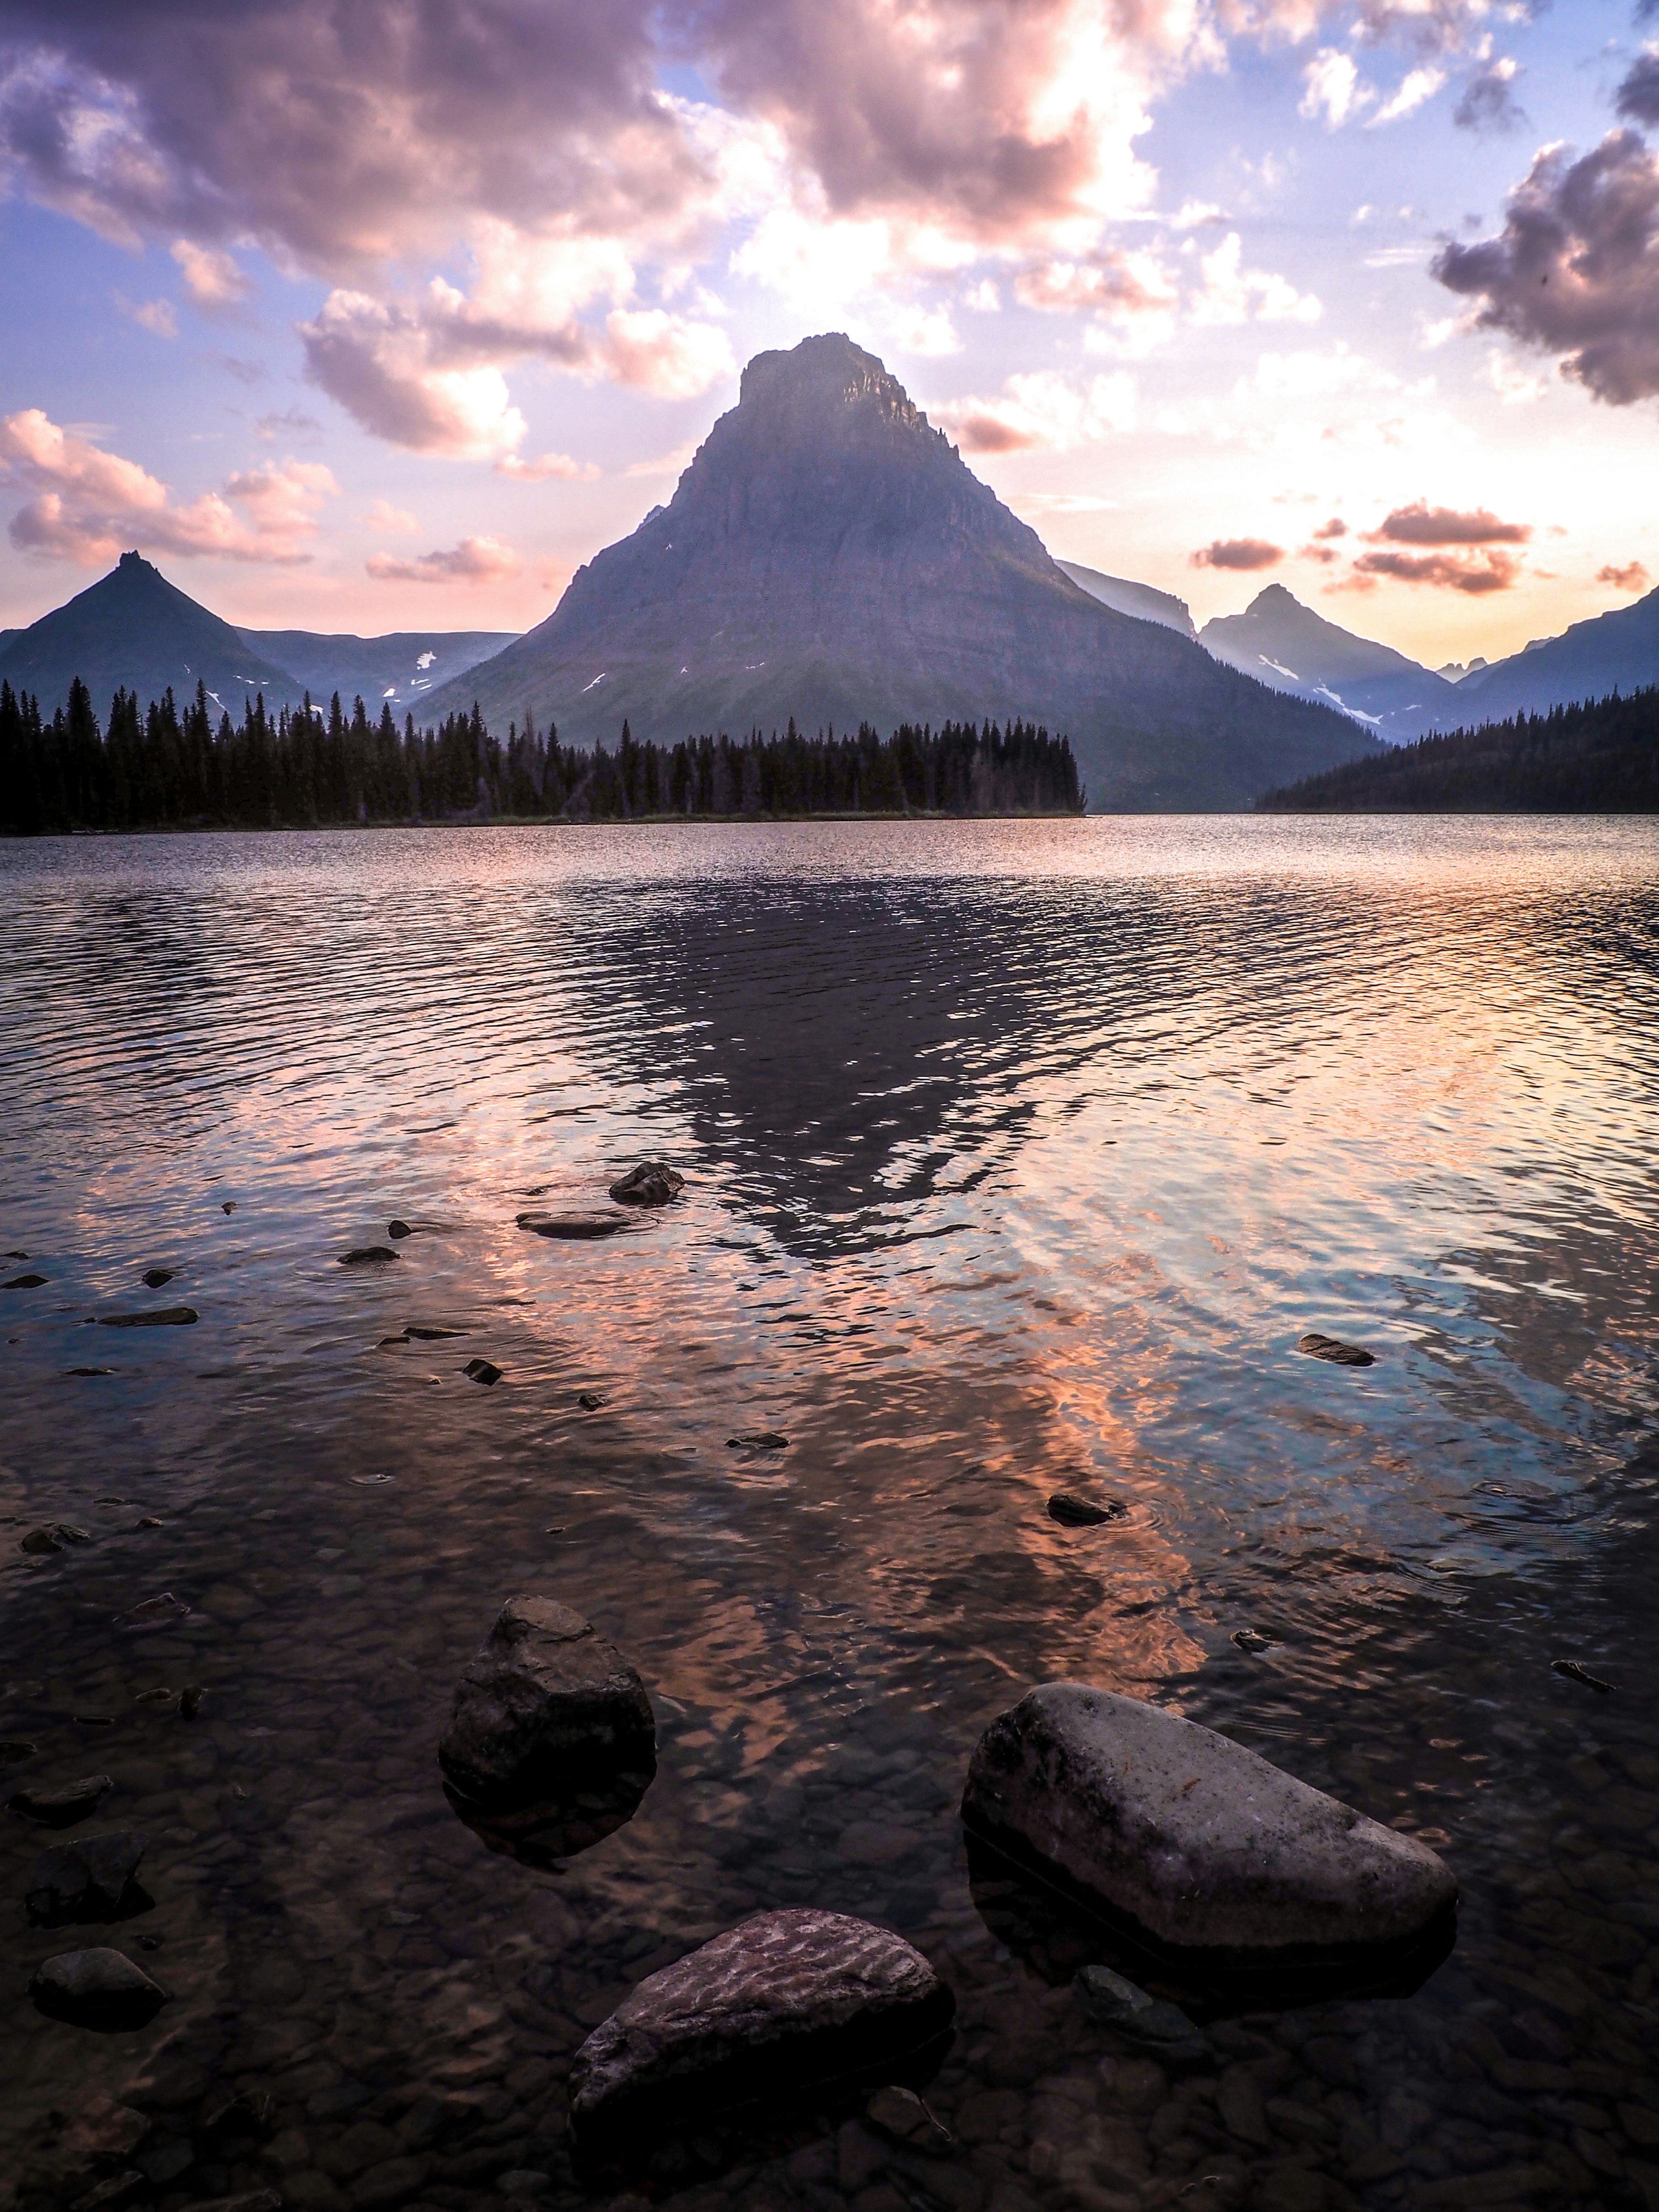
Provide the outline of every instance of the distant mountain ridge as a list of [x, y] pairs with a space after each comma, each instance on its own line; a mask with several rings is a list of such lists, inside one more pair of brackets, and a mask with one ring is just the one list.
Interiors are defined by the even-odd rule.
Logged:
[[1448, 713], [1455, 719], [1468, 682], [1459, 686], [1386, 646], [1358, 636], [1313, 612], [1280, 584], [1268, 585], [1242, 614], [1210, 620], [1198, 635], [1202, 647], [1228, 665], [1296, 696], [1318, 699], [1364, 722], [1391, 742], [1405, 742], [1444, 725]]
[[1109, 575], [1075, 562], [1060, 559], [1055, 565], [1085, 592], [1115, 611], [1137, 619], [1151, 620], [1195, 641], [1198, 635], [1187, 603], [1176, 596], [1144, 584]]
[[426, 694], [504, 649], [520, 635], [514, 631], [398, 632], [369, 638], [295, 630], [262, 631], [243, 629], [237, 633], [246, 644], [281, 666], [317, 702], [325, 702], [337, 691], [348, 705], [359, 694], [371, 708], [387, 699], [401, 709], [417, 706]]
[[1536, 714], [1560, 703], [1602, 698], [1615, 689], [1626, 693], [1659, 683], [1659, 591], [1658, 587], [1633, 604], [1576, 623], [1557, 637], [1532, 642], [1522, 651], [1467, 676], [1456, 688], [1457, 720], [1498, 720], [1520, 714]]
[[790, 715], [809, 729], [1022, 715], [1069, 735], [1093, 805], [1148, 809], [1237, 807], [1265, 787], [1367, 750], [1375, 740], [1328, 708], [1280, 696], [1220, 665], [1173, 630], [1109, 609], [1061, 571], [1039, 540], [972, 472], [879, 361], [837, 333], [753, 358], [744, 373], [738, 404], [715, 423], [665, 506], [579, 570], [552, 613], [520, 641], [428, 701], [433, 716], [479, 704], [492, 726], [529, 713], [576, 743], [615, 742], [626, 716], [636, 740], [784, 726]]
[[203, 682], [215, 704], [239, 718], [244, 699], [262, 693], [269, 708], [298, 705], [307, 692], [322, 705], [337, 690], [348, 707], [359, 693], [372, 709], [387, 697], [401, 707], [414, 703], [439, 680], [457, 676], [514, 640], [513, 632], [402, 632], [370, 639], [290, 631], [239, 630], [174, 586], [137, 551], [125, 552], [108, 574], [27, 628], [0, 633], [0, 679], [38, 697], [47, 717], [66, 697], [76, 676], [87, 684], [100, 719], [118, 688], [134, 693], [143, 707], [172, 688], [181, 705]]

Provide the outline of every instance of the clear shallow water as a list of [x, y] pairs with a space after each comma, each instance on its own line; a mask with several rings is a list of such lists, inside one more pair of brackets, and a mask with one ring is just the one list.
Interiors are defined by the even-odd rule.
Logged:
[[[106, 2092], [143, 2106], [155, 2201], [183, 2203], [275, 2173], [301, 2205], [498, 2203], [501, 2172], [545, 2173], [544, 2199], [572, 2197], [559, 2082], [574, 2046], [637, 1975], [761, 1905], [823, 1900], [902, 1928], [957, 1988], [963, 2030], [934, 2096], [963, 2148], [920, 2179], [854, 2125], [696, 2180], [686, 2201], [945, 2205], [1225, 2203], [1659, 2203], [1659, 1891], [1651, 1505], [1659, 1463], [1659, 830], [1644, 823], [1090, 822], [155, 839], [0, 846], [0, 1237], [49, 1282], [3, 1293], [3, 1511], [88, 1528], [92, 1541], [2, 1569], [6, 1732], [40, 1743], [27, 1777], [114, 1776], [100, 1826], [142, 1825], [167, 2009], [142, 2034], [96, 2039], [21, 2012], [0, 2034], [24, 2199], [75, 2163], [46, 2116]], [[977, 1732], [1030, 1681], [1064, 1673], [1157, 1696], [1440, 1847], [1464, 1884], [1457, 1952], [1416, 1996], [1231, 2020], [1216, 2072], [1172, 2081], [1080, 2019], [1065, 1947], [969, 1881], [953, 1804]], [[489, 1853], [447, 1808], [431, 1756], [455, 1675], [512, 1588], [575, 1601], [641, 1665], [659, 1710], [659, 1774], [629, 1826], [554, 1872]], [[519, 1210], [598, 1200], [617, 1170], [660, 1152], [689, 1177], [684, 1200], [629, 1238], [573, 1247], [518, 1231]], [[277, 2099], [275, 2146], [226, 2145], [205, 2126], [215, 2096], [240, 2084]], [[40, 1836], [5, 1825], [15, 1981], [65, 1940], [27, 1929], [19, 1900]], [[1048, 1492], [1082, 1479], [1130, 1503], [1124, 1523], [1078, 1533], [1047, 1518]], [[105, 1331], [84, 1316], [187, 1299], [193, 1329]], [[1366, 1343], [1378, 1365], [1344, 1371], [1295, 1354], [1310, 1327]], [[336, 1264], [398, 1214], [423, 1226], [380, 1272]], [[116, 1616], [164, 1589], [192, 1608], [180, 1627], [137, 1634]], [[191, 1676], [208, 1691], [193, 1728], [137, 1695]], [[462, 1339], [381, 1346], [410, 1320], [464, 1328]], [[1607, 1698], [1550, 1673], [1562, 1656], [1619, 1683]], [[734, 1454], [728, 1436], [783, 1430], [785, 1454]], [[505, 1370], [492, 1391], [459, 1372], [480, 1352]]]

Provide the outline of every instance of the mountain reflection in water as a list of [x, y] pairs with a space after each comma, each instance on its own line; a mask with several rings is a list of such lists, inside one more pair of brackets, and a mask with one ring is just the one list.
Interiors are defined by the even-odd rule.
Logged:
[[[1472, 2175], [1492, 2201], [1642, 2203], [1659, 2188], [1657, 1677], [1648, 1628], [1659, 1455], [1659, 832], [1640, 822], [1297, 822], [1283, 818], [140, 839], [0, 847], [0, 1117], [8, 1133], [0, 1236], [46, 1284], [3, 1293], [6, 1423], [0, 1479], [15, 1530], [68, 1522], [92, 1540], [5, 1559], [6, 1735], [39, 1744], [27, 1778], [115, 1777], [97, 1826], [144, 1827], [153, 1969], [173, 1999], [149, 2030], [97, 2039], [28, 2014], [0, 2025], [9, 2096], [0, 2168], [44, 2175], [70, 2160], [50, 2121], [100, 2090], [149, 2102], [210, 2195], [270, 2179], [256, 2146], [227, 2153], [204, 2117], [228, 2087], [266, 2089], [304, 2143], [305, 2203], [483, 2201], [507, 2171], [573, 2196], [560, 2087], [576, 2043], [640, 1975], [758, 1907], [823, 1902], [899, 1927], [953, 1982], [961, 2033], [929, 2099], [960, 2139], [950, 2207], [1167, 2203], [1208, 2174], [1217, 2204], [1451, 2204]], [[954, 1806], [976, 1734], [1033, 1680], [1077, 1674], [1175, 1705], [1443, 1850], [1464, 1889], [1456, 1950], [1410, 1997], [1309, 2001], [1223, 2021], [1216, 2075], [1170, 2077], [1084, 2021], [1059, 1978], [978, 1909]], [[509, 1591], [534, 1587], [580, 1607], [641, 1668], [659, 1713], [659, 1771], [645, 1796], [530, 1843], [474, 1834], [446, 1802], [434, 1753], [455, 1678]], [[722, 2189], [757, 2206], [924, 2185], [811, 2130]], [[599, 1206], [619, 1170], [660, 1155], [688, 1177], [684, 1196], [627, 1238], [568, 1244], [517, 1230], [518, 1212]], [[196, 1327], [83, 1334], [86, 1316], [133, 1309], [156, 1264]], [[1050, 1520], [1048, 1492], [1081, 1482], [1129, 1508], [1097, 1529]], [[394, 1266], [337, 1267], [396, 1215], [416, 1225]], [[1363, 1371], [1297, 1356], [1310, 1328], [1375, 1351]], [[0, 1832], [21, 1897], [40, 1838], [14, 1819]], [[152, 1631], [124, 1616], [165, 1589], [191, 1610]], [[18, 1979], [64, 1941], [16, 1925]], [[198, 1723], [143, 1692], [202, 1681]], [[1618, 1685], [1608, 1697], [1550, 1671], [1562, 1656]], [[788, 1437], [777, 1452], [727, 1448], [756, 1429]]]

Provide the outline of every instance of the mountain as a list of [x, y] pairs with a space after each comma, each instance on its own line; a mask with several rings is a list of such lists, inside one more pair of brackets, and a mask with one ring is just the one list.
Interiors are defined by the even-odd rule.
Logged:
[[574, 743], [617, 742], [625, 716], [636, 738], [672, 742], [692, 732], [782, 728], [791, 715], [809, 730], [1019, 714], [1068, 734], [1095, 806], [1175, 809], [1242, 806], [1262, 789], [1367, 750], [1373, 741], [1335, 714], [1248, 682], [1170, 629], [1108, 609], [1060, 570], [1037, 538], [979, 481], [877, 359], [836, 333], [755, 357], [744, 373], [738, 405], [716, 422], [666, 506], [578, 571], [550, 617], [491, 660], [429, 696], [423, 713], [433, 720], [478, 702], [492, 727], [529, 712]]
[[1627, 692], [1659, 683], [1659, 588], [1635, 603], [1573, 625], [1556, 638], [1532, 641], [1524, 650], [1466, 678], [1457, 688], [1457, 720], [1495, 720], [1516, 714], [1541, 712], [1556, 704], [1604, 697], [1614, 690]]
[[137, 551], [131, 551], [100, 580], [12, 637], [0, 650], [0, 678], [37, 696], [47, 716], [65, 700], [74, 677], [85, 681], [100, 721], [117, 688], [125, 687], [146, 704], [171, 685], [181, 701], [193, 693], [198, 678], [234, 715], [239, 715], [244, 696], [263, 690], [268, 703], [300, 699], [301, 690], [285, 671], [242, 639], [234, 629], [173, 586]]
[[244, 629], [237, 633], [249, 647], [280, 666], [315, 701], [325, 703], [337, 690], [349, 709], [355, 696], [362, 696], [373, 711], [386, 698], [400, 709], [415, 706], [431, 690], [501, 651], [517, 639], [518, 632], [399, 632], [370, 638], [295, 630], [263, 631]]
[[1090, 596], [1121, 613], [1170, 628], [1192, 641], [1198, 636], [1187, 604], [1176, 597], [1138, 582], [1109, 576], [1078, 563], [1059, 560], [1058, 568]]
[[1324, 702], [1359, 720], [1394, 743], [1407, 740], [1457, 719], [1456, 686], [1395, 650], [1359, 637], [1319, 617], [1280, 585], [1267, 586], [1241, 615], [1212, 619], [1199, 634], [1200, 644], [1216, 658], [1284, 691]]
[[1652, 689], [1430, 737], [1265, 794], [1256, 805], [1263, 812], [1655, 813], [1659, 811], [1659, 690]]
[[1449, 683], [1455, 684], [1462, 682], [1468, 677], [1486, 669], [1490, 664], [1483, 656], [1474, 656], [1468, 663], [1448, 662], [1434, 672]]

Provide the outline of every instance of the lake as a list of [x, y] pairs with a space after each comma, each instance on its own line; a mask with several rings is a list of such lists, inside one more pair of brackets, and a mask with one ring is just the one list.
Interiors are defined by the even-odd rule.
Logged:
[[[0, 844], [0, 1241], [42, 1285], [3, 1291], [3, 1735], [37, 1745], [7, 1786], [113, 1778], [96, 1826], [142, 1829], [148, 1908], [105, 1936], [32, 1928], [21, 1903], [44, 1832], [8, 1815], [0, 2166], [21, 2207], [73, 2203], [102, 2175], [137, 2170], [163, 2209], [270, 2185], [308, 2212], [585, 2202], [565, 2144], [563, 2085], [575, 2047], [637, 1979], [758, 1908], [823, 1903], [902, 1930], [956, 1990], [957, 2039], [927, 2097], [955, 2147], [927, 2158], [835, 2112], [669, 2168], [652, 2186], [675, 2206], [959, 2212], [1659, 2203], [1659, 825], [1645, 820], [1266, 818], [424, 830]], [[967, 1855], [955, 1808], [979, 1733], [1033, 1682], [1067, 1674], [1152, 1698], [1440, 1850], [1462, 1886], [1455, 1950], [1412, 1993], [1233, 2002], [1174, 1989], [1212, 2033], [1215, 2064], [1173, 2073], [1084, 2020], [1069, 1975], [1108, 1947]], [[456, 1678], [507, 1595], [525, 1589], [574, 1604], [639, 1666], [657, 1710], [659, 1771], [635, 1817], [571, 1856], [514, 1856], [457, 1818], [434, 1763]], [[82, 1941], [119, 1942], [172, 1996], [149, 2027], [106, 2036], [40, 2018], [21, 1995], [39, 1960]], [[514, 1226], [525, 1208], [600, 1206], [618, 1172], [659, 1156], [687, 1178], [682, 1199], [613, 1242], [559, 1243]], [[1082, 1482], [1127, 1507], [1104, 1528], [1057, 1525], [1048, 1495]], [[394, 1265], [339, 1266], [396, 1217], [416, 1225]], [[195, 1326], [109, 1330], [88, 1318], [178, 1302]], [[1299, 1356], [1308, 1329], [1370, 1348], [1364, 1370]], [[25, 1553], [25, 1533], [64, 1523], [86, 1538]]]

